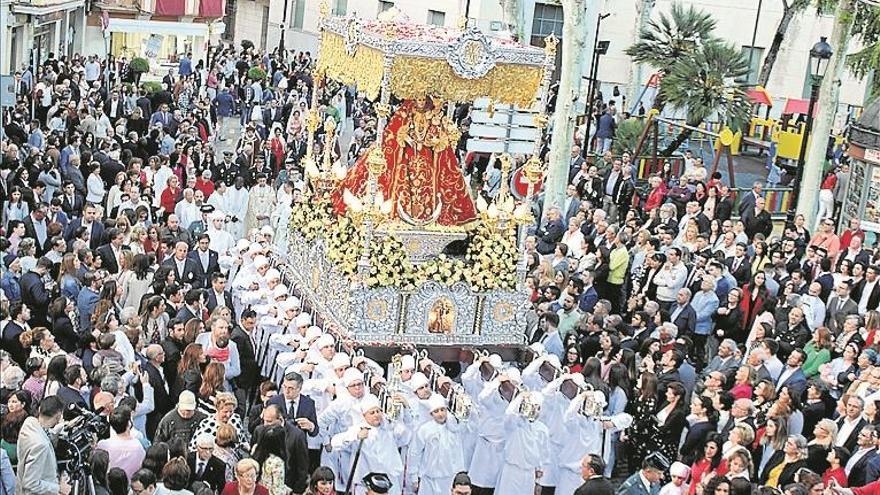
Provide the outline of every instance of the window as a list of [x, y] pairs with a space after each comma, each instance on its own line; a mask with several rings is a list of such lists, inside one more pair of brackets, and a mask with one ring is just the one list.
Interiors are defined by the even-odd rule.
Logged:
[[305, 12], [305, 6], [306, 0], [296, 0], [294, 13], [293, 20], [293, 28], [297, 29], [301, 29], [303, 28]]
[[543, 39], [547, 36], [552, 33], [561, 38], [562, 34], [563, 18], [563, 11], [562, 6], [537, 3], [536, 2], [533, 19], [531, 37], [531, 44], [534, 46], [543, 46]]
[[749, 72], [746, 76], [744, 82], [751, 85], [757, 82], [761, 67], [764, 48], [758, 47], [742, 46], [741, 52], [745, 60], [750, 60]]
[[343, 16], [347, 15], [347, 0], [336, 0], [334, 9], [333, 10], [333, 15], [338, 16]]
[[394, 2], [385, 0], [379, 0], [379, 13], [382, 13], [394, 7]]
[[[531, 34], [529, 42], [533, 46], [543, 47], [545, 37], [552, 33], [556, 35], [558, 38], [562, 38], [563, 16], [563, 8], [559, 5], [553, 5], [536, 3], [535, 6]], [[558, 80], [562, 54], [561, 43], [556, 53], [556, 62], [552, 80]]]
[[445, 13], [441, 11], [437, 11], [428, 9], [427, 24], [431, 25], [440, 26], [445, 26]]

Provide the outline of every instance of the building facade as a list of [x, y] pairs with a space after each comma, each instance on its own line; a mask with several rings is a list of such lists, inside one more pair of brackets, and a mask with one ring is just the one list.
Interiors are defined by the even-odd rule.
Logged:
[[[599, 14], [611, 14], [601, 22], [598, 39], [609, 41], [608, 53], [599, 58], [598, 76], [603, 94], [611, 94], [616, 86], [627, 110], [655, 72], [652, 68], [635, 64], [624, 52], [637, 38], [640, 19], [651, 19], [670, 11], [673, 0], [600, 0], [586, 2], [587, 52], [583, 77], [588, 79]], [[751, 79], [755, 81], [783, 13], [780, 2], [681, 0], [685, 6], [692, 5], [711, 14], [717, 20], [716, 35], [731, 42], [747, 55], [751, 52], [752, 68]], [[451, 26], [456, 25], [468, 9], [468, 15], [484, 32], [502, 34], [505, 29], [502, 0], [437, 0], [430, 2], [414, 0], [331, 0], [333, 15], [355, 15], [369, 19], [392, 6], [416, 22], [430, 22]], [[807, 82], [809, 50], [822, 36], [830, 36], [833, 22], [833, 15], [819, 15], [813, 8], [796, 15], [791, 24], [766, 89], [778, 104], [775, 111], [781, 111], [785, 98], [807, 98], [810, 91]], [[318, 45], [317, 30], [320, 2], [315, 0], [286, 0], [288, 4], [288, 22], [271, 27], [269, 36], [277, 40], [281, 28], [286, 28], [286, 46], [291, 49], [315, 51]], [[524, 42], [541, 46], [544, 37], [552, 33], [561, 36], [564, 19], [563, 9], [558, 0], [520, 0]], [[867, 82], [846, 73], [841, 82], [841, 107], [862, 106], [867, 96]], [[582, 83], [581, 94], [585, 95], [587, 85]], [[757, 21], [754, 43], [751, 38]], [[282, 5], [284, 0], [271, 0]]]
[[0, 0], [0, 73], [10, 74], [35, 60], [46, 60], [51, 53], [56, 57], [81, 52], [86, 36], [86, 23], [85, 0]]

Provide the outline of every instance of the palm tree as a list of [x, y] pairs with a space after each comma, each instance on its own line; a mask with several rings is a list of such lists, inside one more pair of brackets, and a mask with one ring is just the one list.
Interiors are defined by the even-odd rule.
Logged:
[[[636, 63], [645, 63], [658, 70], [666, 72], [677, 63], [697, 51], [700, 45], [711, 40], [716, 23], [710, 14], [696, 9], [692, 6], [684, 7], [680, 2], [673, 2], [669, 16], [661, 12], [659, 19], [649, 21], [646, 28], [639, 33], [639, 40], [625, 51]], [[665, 102], [662, 85], [654, 101], [653, 108], [662, 110]]]
[[[697, 127], [710, 117], [716, 115], [720, 121], [736, 130], [750, 119], [751, 104], [743, 86], [733, 82], [747, 75], [749, 68], [748, 62], [741, 52], [729, 44], [718, 40], [713, 40], [705, 43], [691, 57], [683, 57], [676, 63], [672, 65], [668, 73], [661, 81], [660, 91], [665, 95], [668, 104], [686, 111], [686, 124], [691, 127]], [[684, 128], [661, 154], [668, 157], [679, 148], [691, 135], [693, 129]]]

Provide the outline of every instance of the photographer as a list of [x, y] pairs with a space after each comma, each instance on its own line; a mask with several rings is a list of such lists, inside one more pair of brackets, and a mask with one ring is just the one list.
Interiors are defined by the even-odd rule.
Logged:
[[26, 493], [32, 495], [54, 495], [58, 494], [67, 495], [70, 491], [70, 487], [65, 480], [59, 478], [57, 470], [57, 463], [53, 445], [47, 433], [61, 421], [63, 409], [63, 401], [53, 396], [42, 400], [39, 406], [39, 414], [37, 418], [31, 417], [26, 419], [21, 429], [18, 445], [19, 461], [16, 482], [18, 489], [17, 493]]

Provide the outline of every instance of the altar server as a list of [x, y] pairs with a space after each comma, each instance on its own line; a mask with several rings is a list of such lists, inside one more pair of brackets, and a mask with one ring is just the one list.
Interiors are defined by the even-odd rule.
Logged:
[[[396, 488], [402, 486], [403, 472], [403, 463], [398, 449], [408, 443], [411, 435], [409, 427], [411, 420], [407, 407], [403, 409], [403, 413], [397, 421], [391, 422], [385, 418], [378, 398], [369, 393], [358, 405], [362, 418], [346, 430], [333, 436], [331, 442], [332, 448], [341, 450], [353, 455], [359, 444], [361, 449], [360, 457], [354, 472], [354, 479], [360, 480], [367, 474], [373, 472], [386, 473]], [[355, 484], [355, 493], [362, 495], [367, 493], [367, 487], [360, 481]], [[402, 396], [394, 400], [405, 400]]]
[[[533, 493], [536, 482], [536, 476], [542, 462], [546, 457], [548, 449], [548, 428], [537, 418], [544, 396], [539, 392], [529, 391], [518, 395], [508, 406], [505, 412], [504, 427], [506, 440], [503, 455], [503, 463], [495, 489], [497, 494]], [[534, 408], [531, 412], [526, 410], [526, 406]]]
[[492, 379], [484, 388], [477, 397], [477, 423], [476, 427], [477, 437], [473, 457], [470, 464], [469, 474], [475, 486], [486, 489], [494, 488], [502, 466], [502, 458], [499, 454], [503, 452], [505, 439], [504, 415], [509, 403], [502, 395], [501, 390], [502, 384], [510, 383], [504, 387], [520, 386], [520, 376], [517, 369], [511, 368]]
[[558, 465], [559, 454], [568, 438], [565, 428], [564, 418], [571, 401], [586, 384], [584, 377], [581, 373], [571, 373], [559, 377], [545, 386], [542, 391], [544, 399], [541, 409], [540, 420], [548, 429], [548, 448], [540, 466], [543, 475], [537, 479], [537, 484], [542, 487], [551, 488], [556, 487], [559, 472]]
[[606, 402], [601, 391], [584, 391], [572, 401], [565, 413], [563, 423], [565, 431], [565, 441], [559, 451], [558, 462], [559, 474], [555, 492], [560, 495], [570, 495], [584, 482], [581, 473], [581, 460], [585, 454], [603, 455], [607, 458], [607, 452], [603, 452], [603, 441], [606, 446], [610, 438], [610, 433], [623, 430], [632, 424], [632, 417], [625, 413], [619, 414], [605, 420], [584, 413], [584, 403], [590, 395], [603, 410]]
[[464, 471], [465, 467], [462, 453], [459, 443], [459, 423], [448, 412], [446, 401], [437, 394], [433, 394], [428, 401], [431, 419], [417, 428], [408, 450], [407, 475], [407, 485], [420, 495], [448, 495], [453, 479], [457, 473]]
[[322, 455], [322, 464], [332, 468], [336, 475], [336, 490], [342, 492], [345, 488], [349, 470], [352, 464], [353, 456], [353, 451], [342, 450], [332, 447], [332, 438], [336, 435], [347, 431], [355, 422], [357, 417], [361, 416], [358, 411], [361, 402], [366, 397], [363, 374], [355, 368], [347, 368], [342, 379], [343, 388], [336, 390], [336, 397], [318, 416], [318, 421], [324, 448]]

